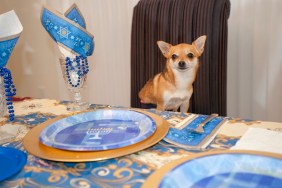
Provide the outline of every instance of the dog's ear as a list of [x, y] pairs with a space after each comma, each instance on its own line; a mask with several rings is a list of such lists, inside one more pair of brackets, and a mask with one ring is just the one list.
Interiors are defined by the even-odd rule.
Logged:
[[163, 41], [157, 41], [157, 43], [161, 51], [166, 58], [167, 56], [167, 55], [172, 45]]
[[203, 53], [206, 39], [206, 35], [204, 35], [198, 38], [192, 43], [195, 47], [199, 54], [199, 56]]

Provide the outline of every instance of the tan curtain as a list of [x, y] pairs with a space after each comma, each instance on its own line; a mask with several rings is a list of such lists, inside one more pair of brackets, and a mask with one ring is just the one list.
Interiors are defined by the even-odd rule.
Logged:
[[281, 85], [282, 77], [282, 10], [282, 0], [231, 0], [232, 9], [229, 22], [228, 69], [228, 116], [241, 117], [250, 119], [276, 121], [282, 122], [282, 89]]

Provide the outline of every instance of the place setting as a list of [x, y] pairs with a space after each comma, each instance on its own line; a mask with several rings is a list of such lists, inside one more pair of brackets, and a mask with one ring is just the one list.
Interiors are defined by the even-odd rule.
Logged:
[[[148, 111], [137, 109], [116, 109], [98, 109], [93, 111], [85, 112], [65, 117], [58, 117], [41, 124], [31, 129], [24, 138], [23, 143], [24, 148], [30, 153], [38, 157], [49, 160], [67, 162], [97, 161], [126, 155], [140, 151], [156, 144], [162, 140], [179, 147], [190, 150], [204, 150], [216, 135], [217, 131], [226, 121], [226, 119], [214, 114], [209, 116], [205, 115], [200, 115], [190, 114], [179, 122], [172, 123], [173, 118], [165, 119], [157, 114]], [[203, 130], [199, 131], [200, 126]]]
[[30, 130], [24, 138], [23, 143], [24, 148], [30, 153], [38, 157], [49, 160], [67, 162], [74, 162], [95, 161], [118, 157], [140, 151], [149, 147], [157, 143], [166, 135], [169, 128], [168, 123], [160, 117], [154, 114], [140, 110], [128, 110], [106, 109], [82, 113], [67, 117], [61, 118], [55, 118], [37, 126]]

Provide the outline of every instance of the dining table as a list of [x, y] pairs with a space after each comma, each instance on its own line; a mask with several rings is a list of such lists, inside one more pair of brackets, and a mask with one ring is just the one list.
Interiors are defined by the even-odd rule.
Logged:
[[[198, 149], [182, 147], [176, 144], [170, 143], [162, 139], [148, 147], [128, 154], [116, 157], [108, 157], [108, 159], [79, 161], [75, 162], [51, 160], [33, 154], [26, 150], [24, 146], [23, 141], [28, 133], [39, 126], [63, 117], [68, 117], [77, 114], [106, 109], [137, 110], [129, 107], [119, 106], [115, 106], [104, 104], [90, 104], [88, 109], [84, 111], [67, 111], [67, 104], [71, 102], [44, 98], [40, 99], [25, 97], [19, 97], [14, 99], [13, 103], [15, 116], [12, 122], [5, 116], [0, 119], [0, 128], [15, 128], [16, 132], [14, 138], [0, 145], [3, 147], [8, 147], [17, 149], [23, 151], [27, 156], [27, 160], [22, 169], [10, 177], [0, 182], [0, 187], [104, 187], [108, 188], [115, 187], [121, 187], [125, 188], [134, 187], [141, 187], [150, 175], [162, 167], [174, 161], [184, 158], [191, 157], [207, 153], [218, 152], [228, 152], [237, 149], [236, 145], [245, 134], [252, 129], [256, 129], [274, 132], [281, 134], [282, 130], [282, 123], [278, 122], [262, 121], [231, 117], [220, 117], [225, 120], [207, 146]], [[162, 119], [169, 127], [173, 127], [173, 120], [177, 119], [180, 121], [194, 114], [169, 111], [160, 111], [153, 108], [149, 109], [136, 109], [152, 114]], [[265, 146], [266, 150], [260, 152], [272, 152], [276, 155], [281, 158], [282, 151], [274, 147], [270, 149], [272, 143], [269, 140], [268, 146]], [[254, 151], [258, 149], [254, 145]], [[248, 151], [253, 148], [247, 148]]]

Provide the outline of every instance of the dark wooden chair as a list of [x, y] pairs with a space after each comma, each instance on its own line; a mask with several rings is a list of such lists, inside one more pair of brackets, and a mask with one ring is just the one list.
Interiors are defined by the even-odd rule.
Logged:
[[164, 68], [165, 60], [157, 46], [157, 41], [162, 40], [170, 43], [174, 45], [180, 43], [191, 43], [198, 37], [202, 35], [207, 35], [207, 39], [204, 52], [200, 59], [200, 66], [194, 86], [194, 93], [190, 100], [190, 105], [189, 112], [203, 114], [217, 113], [224, 116], [226, 115], [227, 64], [227, 41], [228, 25], [227, 23], [230, 11], [230, 4], [229, 0], [140, 0], [134, 9], [132, 24], [131, 49], [131, 107], [142, 107], [138, 97], [138, 93], [147, 80]]

